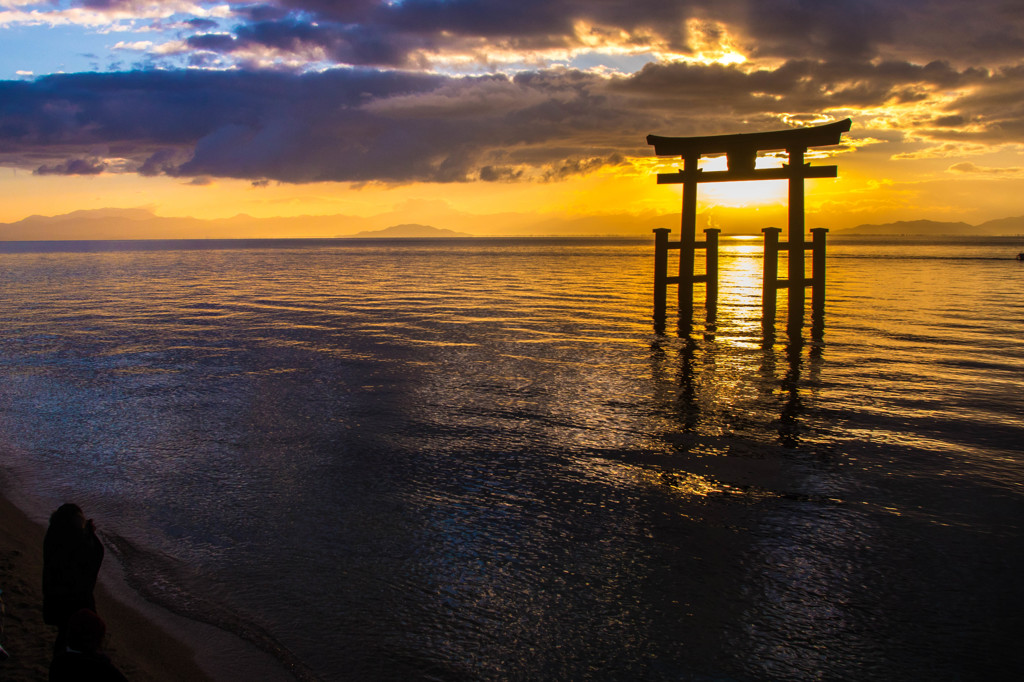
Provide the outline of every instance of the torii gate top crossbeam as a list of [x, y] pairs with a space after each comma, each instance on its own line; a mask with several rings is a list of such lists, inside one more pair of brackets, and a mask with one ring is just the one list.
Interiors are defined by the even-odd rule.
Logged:
[[[686, 163], [686, 168], [678, 172], [657, 175], [658, 184], [721, 182], [748, 180], [794, 179], [837, 177], [836, 166], [812, 166], [803, 162], [803, 154], [809, 147], [839, 144], [842, 133], [849, 131], [852, 123], [851, 118], [825, 125], [766, 132], [694, 137], [668, 137], [649, 135], [646, 141], [655, 147], [655, 154], [659, 156], [682, 156]], [[790, 164], [780, 168], [754, 169], [758, 151], [786, 150], [790, 157]], [[701, 154], [727, 154], [728, 171], [704, 172], [696, 167]]]
[[686, 156], [694, 154], [705, 154], [736, 153], [779, 150], [801, 147], [806, 148], [839, 144], [842, 133], [850, 131], [852, 119], [845, 119], [834, 123], [818, 126], [788, 129], [779, 131], [691, 137], [671, 137], [648, 135], [647, 142], [655, 147], [655, 154], [659, 156]]

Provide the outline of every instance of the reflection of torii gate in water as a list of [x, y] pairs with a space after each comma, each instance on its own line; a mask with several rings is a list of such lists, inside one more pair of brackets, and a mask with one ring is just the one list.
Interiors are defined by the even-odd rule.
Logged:
[[[814, 229], [814, 275], [812, 279], [805, 278], [804, 253], [809, 246], [804, 239], [804, 179], [837, 177], [837, 166], [813, 166], [803, 161], [807, 148], [839, 144], [842, 133], [850, 131], [851, 119], [845, 119], [831, 124], [769, 132], [693, 137], [665, 137], [649, 135], [646, 142], [654, 146], [656, 156], [681, 156], [685, 165], [679, 172], [658, 174], [657, 184], [683, 184], [681, 238], [679, 242], [668, 242], [668, 228], [655, 229], [654, 317], [656, 328], [663, 331], [666, 312], [666, 287], [677, 283], [680, 325], [688, 330], [692, 323], [693, 303], [693, 284], [705, 282], [709, 309], [717, 299], [717, 259], [718, 229], [705, 229], [706, 242], [696, 242], [697, 184], [704, 182], [723, 182], [785, 179], [789, 181], [789, 226], [787, 242], [778, 242], [779, 228], [765, 228], [764, 307], [765, 319], [774, 319], [776, 289], [787, 288], [790, 314], [804, 309], [806, 285], [813, 285], [813, 300], [816, 308], [824, 304], [824, 228]], [[758, 151], [786, 150], [789, 162], [780, 168], [755, 169], [755, 162]], [[699, 158], [706, 154], [727, 156], [727, 170], [706, 172], [698, 168]], [[780, 247], [788, 249], [788, 280], [777, 279], [777, 254]], [[667, 270], [667, 250], [680, 249], [679, 276], [669, 277]], [[707, 249], [706, 275], [694, 275], [695, 251], [698, 247]]]

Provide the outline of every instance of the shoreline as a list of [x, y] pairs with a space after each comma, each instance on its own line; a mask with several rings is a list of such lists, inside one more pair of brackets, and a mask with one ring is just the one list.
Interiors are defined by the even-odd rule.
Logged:
[[[104, 651], [129, 680], [148, 682], [173, 682], [184, 680], [207, 682], [242, 678], [281, 681], [295, 679], [278, 660], [238, 637], [216, 627], [182, 617], [146, 600], [128, 585], [114, 553], [107, 551], [96, 592], [97, 610], [108, 626]], [[34, 519], [13, 501], [9, 491], [0, 493], [0, 586], [5, 607], [2, 642], [11, 659], [0, 662], [0, 678], [10, 682], [36, 682], [47, 679], [55, 629], [42, 621], [42, 544], [46, 524]]]

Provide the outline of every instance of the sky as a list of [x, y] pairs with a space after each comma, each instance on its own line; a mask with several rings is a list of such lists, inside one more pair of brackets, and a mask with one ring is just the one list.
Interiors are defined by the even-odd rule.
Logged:
[[[268, 2], [213, 2], [177, 0], [0, 0], [0, 222], [106, 207], [145, 208], [158, 215], [208, 218], [387, 214], [405, 222], [443, 221], [446, 214], [479, 215], [484, 233], [489, 215], [500, 213], [568, 220], [589, 216], [655, 216], [679, 211], [680, 187], [656, 184], [656, 173], [674, 170], [671, 159], [655, 158], [646, 135], [692, 136], [774, 130], [853, 119], [842, 145], [812, 154], [812, 163], [839, 166], [839, 178], [807, 181], [808, 226], [837, 227], [922, 218], [973, 223], [1024, 214], [1024, 7], [1019, 0], [275, 0]], [[785, 220], [784, 181], [700, 185], [700, 225], [749, 232]], [[782, 162], [766, 156], [759, 166]]]

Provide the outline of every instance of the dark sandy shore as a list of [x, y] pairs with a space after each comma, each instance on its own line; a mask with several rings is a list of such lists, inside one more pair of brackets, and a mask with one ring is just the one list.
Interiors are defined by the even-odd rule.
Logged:
[[[104, 651], [131, 682], [211, 682], [215, 680], [253, 679], [270, 682], [295, 680], [295, 675], [274, 658], [235, 636], [211, 626], [177, 616], [147, 602], [125, 585], [112, 553], [108, 551], [96, 593], [97, 609], [108, 627]], [[0, 662], [0, 680], [7, 682], [39, 682], [46, 680], [56, 630], [42, 621], [42, 547], [45, 528], [0, 493], [0, 587], [6, 611], [1, 642], [11, 657]]]
[[[42, 620], [41, 602], [42, 543], [45, 529], [4, 498], [0, 496], [0, 585], [6, 610], [2, 642], [11, 659], [0, 662], [0, 679], [11, 682], [30, 681], [46, 680], [55, 631]], [[141, 681], [208, 680], [214, 679], [200, 668], [191, 649], [139, 612], [113, 596], [108, 588], [101, 585], [97, 592], [97, 608], [107, 624], [108, 632], [105, 651], [128, 679]]]

